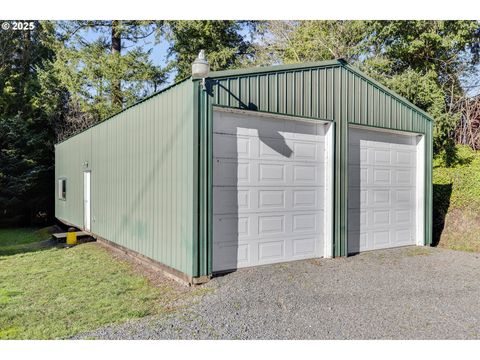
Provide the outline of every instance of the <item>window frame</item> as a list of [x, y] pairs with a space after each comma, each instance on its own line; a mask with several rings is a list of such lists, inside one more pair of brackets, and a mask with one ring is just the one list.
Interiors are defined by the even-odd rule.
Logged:
[[65, 177], [62, 177], [58, 178], [58, 191], [57, 195], [59, 200], [64, 201], [66, 201], [67, 197], [67, 178]]

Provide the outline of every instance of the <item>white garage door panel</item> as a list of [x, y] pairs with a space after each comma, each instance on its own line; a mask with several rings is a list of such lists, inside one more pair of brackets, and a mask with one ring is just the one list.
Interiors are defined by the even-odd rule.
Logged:
[[274, 238], [281, 234], [283, 238], [294, 238], [313, 234], [320, 235], [323, 230], [320, 225], [323, 218], [323, 212], [298, 212], [300, 213], [285, 214], [281, 213], [277, 214], [261, 214], [241, 215], [237, 216], [228, 214], [214, 216], [214, 237], [221, 238], [222, 241], [231, 242], [236, 240], [245, 241], [252, 239], [263, 238], [261, 239]]
[[318, 135], [325, 135], [325, 128], [324, 124], [311, 122], [287, 120], [276, 118], [270, 118], [263, 116], [255, 116], [222, 112], [217, 111], [215, 114], [216, 121], [213, 126], [214, 133], [219, 134], [244, 135], [252, 137], [265, 137], [291, 139], [298, 138], [302, 140], [308, 140], [319, 141]]
[[297, 187], [290, 187], [286, 188], [278, 187], [260, 187], [256, 188], [242, 187], [215, 187], [213, 197], [215, 214], [229, 214], [233, 213], [238, 214], [269, 212], [274, 212], [299, 211], [312, 210], [319, 211], [323, 209], [323, 205], [324, 193], [323, 188]]
[[[324, 149], [323, 136], [317, 136], [319, 141], [283, 138], [261, 137], [243, 135], [217, 134], [214, 138], [214, 158], [221, 158], [277, 160], [285, 161], [320, 162], [324, 162]], [[283, 133], [286, 137], [289, 133]]]
[[349, 252], [353, 252], [415, 244], [416, 208], [416, 140], [414, 136], [409, 136], [356, 129], [351, 128], [349, 139], [349, 184], [348, 207], [348, 246]]
[[214, 186], [233, 186], [237, 185], [258, 186], [316, 186], [324, 178], [324, 167], [313, 163], [287, 162], [283, 162], [259, 160], [250, 160], [246, 159], [242, 160], [226, 159], [216, 158], [215, 165], [213, 182]]
[[213, 183], [214, 187], [213, 200], [214, 217], [213, 222], [214, 255], [213, 264], [214, 271], [218, 271], [278, 262], [317, 257], [322, 256], [325, 215], [323, 209], [324, 200], [325, 154], [324, 125], [307, 122], [221, 112], [215, 111], [214, 116], [214, 131], [213, 148], [214, 166]]
[[229, 242], [214, 243], [213, 251], [215, 255], [215, 271], [218, 271], [273, 263], [313, 258], [318, 257], [320, 252], [318, 238], [314, 236], [308, 237], [290, 239], [279, 239], [266, 240], [259, 242], [239, 242], [235, 241]]

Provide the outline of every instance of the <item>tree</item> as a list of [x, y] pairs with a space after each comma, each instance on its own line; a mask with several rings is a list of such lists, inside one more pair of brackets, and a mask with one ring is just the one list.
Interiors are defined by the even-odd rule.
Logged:
[[[133, 103], [157, 90], [166, 79], [166, 71], [153, 64], [149, 58], [151, 49], [146, 51], [138, 42], [155, 35], [163, 25], [163, 22], [140, 21], [114, 21], [70, 21], [60, 22], [56, 38], [51, 39], [50, 45], [56, 56], [48, 65], [42, 75], [45, 83], [54, 83], [68, 91], [70, 114], [79, 114], [84, 119], [89, 116], [91, 122], [99, 121], [119, 111], [124, 107]], [[67, 115], [66, 122], [74, 123], [76, 119], [71, 120]]]
[[332, 21], [328, 20], [314, 21], [269, 21], [262, 23], [259, 27], [262, 39], [258, 45], [256, 54], [257, 62], [274, 64], [275, 63], [295, 63], [328, 60], [338, 58], [342, 58], [350, 62], [356, 62], [365, 51], [365, 41], [368, 35], [365, 21]]
[[[461, 81], [474, 74], [480, 58], [480, 26], [478, 21], [269, 21], [261, 25], [260, 38], [254, 63], [258, 65], [326, 60], [337, 58], [343, 58], [357, 66], [380, 82], [396, 91], [433, 116], [435, 120], [434, 148], [437, 153], [444, 149], [446, 154], [454, 155], [454, 133], [461, 116], [459, 105], [466, 95]], [[445, 162], [450, 164], [453, 158]]]
[[365, 71], [402, 95], [432, 115], [435, 119], [434, 136], [434, 148], [436, 153], [444, 150], [446, 165], [452, 164], [455, 160], [454, 134], [461, 117], [460, 103], [465, 98], [465, 92], [462, 86], [462, 79], [472, 74], [479, 61], [480, 22], [476, 21], [373, 21], [368, 24], [371, 29], [370, 43], [372, 51], [361, 66]]
[[53, 122], [58, 109], [62, 107], [63, 98], [58, 92], [43, 92], [38, 75], [45, 61], [53, 60], [54, 54], [45, 42], [54, 32], [53, 24], [49, 22], [35, 22], [33, 30], [16, 31], [0, 30], [0, 90], [2, 94], [0, 98], [0, 225], [16, 225], [27, 224], [32, 220], [38, 220], [41, 213], [44, 220], [53, 219], [54, 159], [53, 147], [54, 137]]
[[252, 55], [253, 49], [250, 42], [244, 39], [240, 32], [244, 27], [249, 27], [253, 26], [253, 22], [241, 21], [222, 21], [214, 20], [202, 21], [198, 20], [192, 21], [183, 20], [179, 21], [168, 21], [167, 39], [171, 42], [169, 49], [169, 57], [172, 59], [169, 64], [169, 67], [176, 70], [176, 80], [183, 79], [191, 75], [191, 65], [201, 49], [205, 50], [212, 70], [221, 70], [239, 66], [244, 58]]

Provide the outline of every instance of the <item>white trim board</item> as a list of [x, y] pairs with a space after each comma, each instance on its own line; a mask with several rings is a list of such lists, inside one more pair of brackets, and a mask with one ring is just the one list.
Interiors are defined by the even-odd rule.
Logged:
[[325, 124], [325, 197], [324, 195], [325, 202], [324, 206], [325, 216], [324, 241], [324, 258], [333, 258], [333, 228], [334, 206], [334, 188], [333, 184], [334, 180], [334, 137], [334, 123]]
[[425, 246], [425, 137], [424, 135], [419, 138], [417, 143], [416, 166], [416, 245], [421, 246]]
[[300, 116], [286, 115], [274, 113], [265, 112], [261, 111], [248, 110], [233, 108], [217, 106], [213, 105], [213, 110], [215, 111], [240, 114], [251, 116], [274, 118], [289, 120], [303, 121], [307, 122], [328, 124], [333, 123], [332, 121], [302, 117]]
[[397, 134], [407, 136], [423, 136], [423, 134], [414, 132], [404, 131], [392, 129], [384, 128], [372, 127], [367, 125], [349, 124], [348, 128], [351, 128], [363, 130], [374, 131], [393, 134]]

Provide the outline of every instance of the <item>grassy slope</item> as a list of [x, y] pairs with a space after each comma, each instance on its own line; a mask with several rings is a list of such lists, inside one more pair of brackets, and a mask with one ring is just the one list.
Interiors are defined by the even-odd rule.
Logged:
[[[144, 277], [139, 275], [133, 271], [130, 264], [115, 258], [107, 251], [94, 242], [70, 248], [43, 248], [7, 256], [0, 255], [0, 339], [40, 339], [63, 338], [85, 331], [94, 329], [106, 324], [119, 322], [152, 314], [158, 314], [170, 311], [169, 302], [180, 294], [168, 285], [154, 286]], [[21, 246], [29, 242], [34, 245], [34, 241], [43, 237], [24, 228], [23, 230], [0, 230], [0, 252], [2, 247]]]
[[439, 241], [439, 246], [453, 249], [469, 251], [480, 251], [480, 152], [476, 152], [465, 146], [458, 146], [458, 162], [451, 168], [445, 167], [441, 157], [435, 158], [433, 172], [434, 196], [434, 236], [441, 234]]

